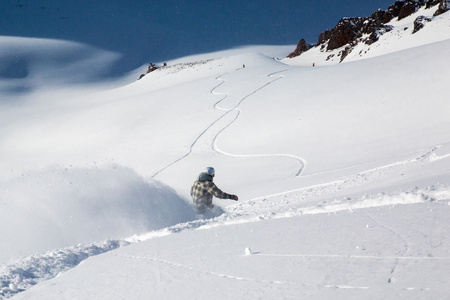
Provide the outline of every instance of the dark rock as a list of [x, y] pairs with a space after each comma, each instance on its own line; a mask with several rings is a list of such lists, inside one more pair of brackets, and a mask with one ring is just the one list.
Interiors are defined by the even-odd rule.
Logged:
[[361, 33], [368, 34], [370, 34], [377, 30], [381, 28], [388, 27], [381, 23], [379, 20], [371, 18], [366, 18], [368, 19], [365, 19], [360, 27], [360, 29]]
[[417, 11], [420, 7], [418, 3], [410, 2], [408, 2], [403, 5], [399, 12], [398, 19], [399, 20], [400, 20], [409, 16]]
[[373, 30], [370, 34], [368, 38], [364, 39], [363, 42], [369, 45], [373, 44], [374, 43], [379, 40], [379, 37], [385, 33], [390, 31], [394, 28], [391, 26], [390, 26], [382, 24], [383, 25], [381, 25]]
[[441, 0], [439, 6], [437, 10], [434, 14], [434, 16], [437, 16], [446, 12], [450, 10], [450, 0]]
[[442, 1], [440, 0], [427, 0], [426, 5], [426, 9], [428, 9], [439, 4]]
[[362, 27], [363, 23], [368, 18], [342, 18], [339, 22], [331, 31], [330, 38], [328, 44], [327, 50], [331, 50], [339, 48], [351, 42], [356, 38], [361, 35], [360, 28]]
[[323, 44], [331, 38], [331, 31], [327, 29], [328, 30], [326, 30], [319, 35], [318, 42], [317, 44], [319, 45]]
[[381, 23], [385, 23], [384, 20], [385, 11], [384, 11], [380, 9], [379, 9], [371, 15], [370, 18], [375, 20]]
[[341, 62], [352, 52], [353, 48], [354, 47], [348, 46], [346, 47], [345, 48], [345, 49], [340, 52], [340, 57], [341, 55], [340, 62]]
[[147, 74], [156, 70], [160, 68], [159, 67], [152, 63], [151, 62], [146, 73]]
[[431, 21], [433, 20], [424, 16], [420, 16], [415, 19], [414, 24], [413, 34], [417, 32], [424, 27], [426, 23]]
[[[342, 62], [354, 48], [359, 43], [365, 43], [369, 45], [379, 40], [379, 37], [385, 33], [391, 31], [393, 27], [385, 24], [396, 18], [401, 19], [407, 17], [416, 12], [422, 7], [429, 8], [434, 7], [439, 4], [438, 10], [436, 11], [435, 16], [450, 10], [450, 0], [397, 0], [384, 11], [379, 9], [373, 13], [370, 17], [358, 18], [342, 18], [332, 30], [326, 30], [319, 35], [317, 47], [320, 47], [320, 51], [328, 51], [340, 48], [346, 46], [345, 49], [340, 51], [338, 55]], [[433, 19], [423, 17], [418, 17], [414, 23], [414, 33], [424, 27], [426, 23]], [[294, 52], [290, 54], [290, 57], [306, 51], [306, 43], [301, 41]], [[332, 59], [330, 55], [327, 60]]]
[[398, 16], [401, 9], [404, 4], [404, 2], [396, 1], [395, 3], [388, 7], [388, 8], [385, 12], [383, 20], [383, 23], [387, 23], [391, 21], [394, 18]]
[[355, 44], [359, 38], [366, 34], [370, 36], [364, 40], [365, 43], [370, 44], [376, 42], [381, 34], [390, 31], [393, 27], [382, 24], [382, 21], [384, 17], [384, 11], [379, 10], [370, 17], [360, 18], [342, 18], [339, 22], [331, 31], [327, 30], [319, 35], [318, 44], [322, 45], [322, 50], [327, 41], [327, 50], [333, 50], [348, 44]]
[[382, 24], [382, 21], [380, 20], [381, 14], [379, 14], [373, 18], [345, 18], [340, 21], [331, 31], [329, 35], [329, 40], [327, 50], [331, 50], [339, 48], [347, 44], [353, 43], [364, 34], [368, 34], [369, 38], [365, 40], [370, 44], [378, 40], [379, 35], [389, 31], [393, 28], [393, 27]]
[[309, 50], [312, 46], [306, 43], [307, 42], [303, 39], [301, 39], [298, 44], [295, 50], [286, 57], [291, 58], [292, 58], [296, 57]]
[[402, 1], [396, 1], [395, 3], [388, 7], [388, 8], [385, 12], [383, 23], [387, 23], [393, 19], [393, 18], [398, 17], [399, 20], [408, 16], [415, 12], [428, 1], [426, 0], [404, 0]]
[[[161, 67], [159, 67], [152, 63], [150, 63], [148, 68], [145, 74], [141, 74], [139, 78], [140, 79], [142, 79], [146, 74], [150, 74], [149, 73], [154, 71], [160, 68]], [[166, 66], [166, 64], [163, 65]]]

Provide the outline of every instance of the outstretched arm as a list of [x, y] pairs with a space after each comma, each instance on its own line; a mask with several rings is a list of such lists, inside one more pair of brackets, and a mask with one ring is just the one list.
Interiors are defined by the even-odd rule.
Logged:
[[209, 188], [209, 192], [216, 197], [222, 199], [231, 199], [237, 201], [238, 201], [238, 196], [229, 194], [224, 192], [217, 187], [213, 182], [211, 182], [211, 186]]

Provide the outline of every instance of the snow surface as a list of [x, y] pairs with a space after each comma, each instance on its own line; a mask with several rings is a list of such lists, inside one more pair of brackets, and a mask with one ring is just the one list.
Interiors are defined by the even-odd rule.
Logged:
[[[65, 41], [2, 37], [0, 55], [6, 66], [0, 73], [0, 160], [3, 171], [0, 175], [0, 297], [19, 299], [423, 299], [445, 299], [450, 297], [450, 204], [450, 125], [447, 81], [450, 76], [449, 36], [450, 14], [446, 13], [413, 36], [405, 29], [398, 42], [391, 34], [378, 48], [377, 56], [360, 58], [344, 64], [319, 67], [278, 59], [289, 52], [286, 47], [249, 47], [179, 59], [131, 84], [129, 77], [109, 82], [97, 81], [117, 56], [107, 51]], [[216, 184], [225, 191], [239, 195], [239, 202], [214, 199], [215, 207], [205, 215], [194, 214], [188, 192], [197, 175], [207, 166], [216, 167]], [[441, 28], [425, 43], [419, 34], [431, 26]]]
[[[378, 41], [370, 45], [363, 43], [359, 43], [345, 58], [343, 62], [351, 62], [375, 57], [416, 47], [450, 39], [450, 30], [448, 22], [450, 11], [435, 17], [433, 15], [439, 6], [437, 5], [426, 10], [424, 6], [414, 13], [409, 16], [398, 21], [398, 18], [395, 18], [385, 25], [391, 26], [392, 30], [381, 35]], [[310, 66], [314, 63], [317, 66], [324, 66], [338, 64], [341, 60], [340, 52], [345, 49], [346, 45], [332, 51], [321, 50], [320, 47], [315, 47], [297, 57], [291, 59], [287, 58], [282, 61], [292, 65], [301, 66]], [[418, 16], [423, 16], [433, 20], [425, 24], [424, 28], [413, 34], [414, 26], [414, 21]]]

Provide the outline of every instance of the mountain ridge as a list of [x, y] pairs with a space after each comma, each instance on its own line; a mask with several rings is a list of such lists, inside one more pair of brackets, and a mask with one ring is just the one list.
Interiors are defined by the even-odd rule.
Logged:
[[413, 34], [424, 28], [427, 23], [432, 22], [434, 18], [445, 13], [450, 10], [450, 1], [446, 0], [404, 0], [397, 1], [385, 10], [378, 9], [368, 17], [345, 17], [341, 19], [333, 29], [324, 31], [319, 35], [317, 43], [313, 45], [307, 44], [305, 40], [301, 39], [295, 50], [288, 55], [287, 58], [294, 58], [299, 56], [313, 48], [319, 48], [321, 52], [329, 52], [341, 48], [337, 54], [340, 58], [339, 63], [343, 62], [348, 55], [359, 44], [365, 44], [369, 46], [378, 41], [382, 35], [393, 30], [394, 26], [389, 24], [393, 20], [399, 21], [412, 15], [421, 9], [434, 10], [431, 16], [426, 16], [420, 15], [415, 18]]

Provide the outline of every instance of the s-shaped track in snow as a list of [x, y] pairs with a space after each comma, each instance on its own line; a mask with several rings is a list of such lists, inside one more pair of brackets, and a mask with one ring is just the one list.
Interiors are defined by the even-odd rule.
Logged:
[[224, 109], [217, 106], [228, 97], [228, 93], [221, 93], [215, 92], [216, 89], [226, 82], [223, 78], [220, 78], [226, 74], [220, 75], [215, 79], [223, 81], [215, 87], [211, 92], [212, 94], [219, 95], [224, 95], [213, 107], [220, 110], [225, 110], [226, 112], [221, 118], [233, 111], [237, 111], [235, 118], [219, 131], [214, 137], [212, 143], [212, 150], [220, 154], [232, 157], [240, 158], [271, 157], [287, 157], [296, 160], [300, 165], [298, 170], [295, 175], [296, 177], [301, 174], [306, 164], [304, 160], [301, 157], [289, 154], [250, 154], [246, 155], [240, 154], [233, 154], [220, 150], [217, 145], [217, 140], [220, 134], [232, 125], [239, 117], [241, 113], [239, 107], [246, 99], [255, 94], [275, 82], [283, 78], [283, 75], [275, 75], [287, 70], [282, 70], [266, 75], [271, 78], [274, 77], [276, 78], [268, 82], [254, 90], [250, 93], [245, 96], [233, 107], [229, 109]]
[[[222, 81], [211, 90], [211, 94], [216, 95], [224, 95], [219, 101], [215, 103], [214, 108], [219, 110], [223, 110], [226, 112], [223, 114], [213, 122], [206, 127], [194, 140], [190, 146], [188, 152], [179, 158], [170, 163], [169, 164], [152, 175], [152, 179], [168, 168], [182, 160], [191, 154], [194, 147], [202, 136], [203, 136], [217, 123], [233, 111], [237, 111], [236, 117], [219, 131], [213, 138], [211, 146], [212, 150], [220, 154], [232, 157], [240, 158], [261, 157], [287, 157], [296, 160], [300, 165], [298, 170], [295, 175], [297, 178], [302, 172], [306, 164], [302, 158], [294, 155], [286, 154], [263, 154], [245, 155], [228, 153], [221, 150], [217, 147], [217, 142], [218, 136], [233, 124], [237, 120], [240, 115], [241, 111], [239, 107], [243, 102], [251, 96], [254, 95], [271, 84], [283, 78], [283, 75], [275, 75], [287, 70], [287, 69], [279, 71], [266, 75], [270, 78], [276, 77], [274, 79], [257, 88], [239, 100], [239, 101], [234, 107], [227, 109], [219, 108], [218, 105], [228, 97], [228, 93], [219, 93], [214, 91], [226, 82], [222, 77], [230, 73], [230, 72], [225, 73], [216, 77], [216, 80]], [[238, 71], [243, 68], [240, 68], [235, 70]]]

